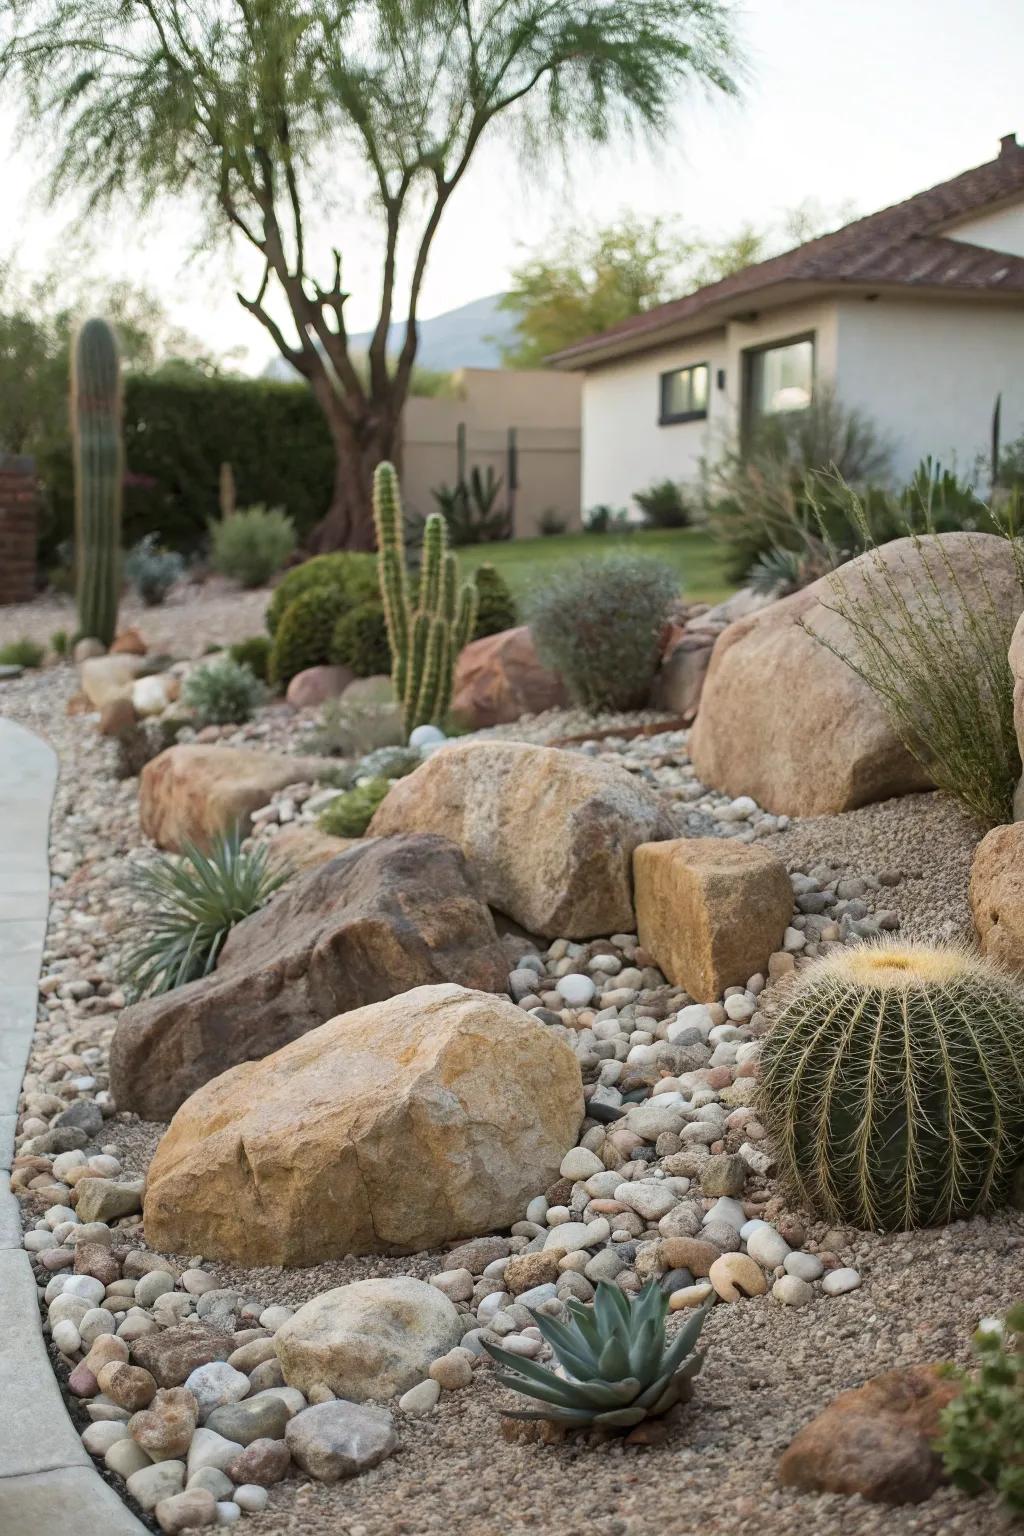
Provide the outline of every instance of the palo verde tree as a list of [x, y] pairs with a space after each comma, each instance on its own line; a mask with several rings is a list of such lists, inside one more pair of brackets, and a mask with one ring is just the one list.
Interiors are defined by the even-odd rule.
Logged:
[[[96, 205], [125, 194], [138, 209], [165, 195], [198, 194], [217, 226], [259, 253], [263, 275], [254, 294], [237, 296], [312, 388], [329, 424], [337, 460], [335, 495], [315, 539], [318, 547], [372, 548], [371, 483], [375, 464], [392, 457], [417, 349], [417, 311], [430, 249], [445, 209], [489, 128], [501, 119], [535, 146], [606, 140], [617, 128], [663, 132], [684, 87], [733, 90], [734, 52], [729, 0], [6, 0], [0, 11], [0, 82], [18, 88], [28, 124], [46, 129], [57, 148], [53, 192], [85, 191]], [[360, 185], [368, 173], [383, 239], [379, 314], [364, 371], [353, 360], [346, 327], [340, 239], [329, 275], [314, 274], [312, 227], [323, 210], [319, 188], [344, 178], [347, 165]], [[398, 355], [387, 355], [389, 326], [403, 311], [407, 318]]]

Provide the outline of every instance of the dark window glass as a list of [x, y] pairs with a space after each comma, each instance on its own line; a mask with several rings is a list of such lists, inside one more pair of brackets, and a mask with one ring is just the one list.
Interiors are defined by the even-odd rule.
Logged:
[[709, 366], [705, 362], [662, 373], [660, 377], [660, 420], [662, 424], [703, 418], [707, 416], [708, 400]]

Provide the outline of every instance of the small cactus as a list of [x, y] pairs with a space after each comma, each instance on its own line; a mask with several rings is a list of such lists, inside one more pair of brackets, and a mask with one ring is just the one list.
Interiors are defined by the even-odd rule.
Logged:
[[109, 645], [116, 633], [119, 598], [122, 494], [124, 461], [120, 359], [115, 333], [106, 321], [93, 318], [84, 323], [76, 336], [71, 365], [71, 408], [75, 474], [76, 578], [79, 633]]
[[477, 592], [472, 583], [459, 583], [456, 556], [448, 550], [446, 524], [439, 514], [431, 514], [425, 521], [422, 558], [415, 605], [410, 600], [410, 581], [405, 564], [404, 525], [397, 475], [391, 463], [380, 463], [374, 477], [374, 508], [378, 547], [378, 571], [392, 661], [392, 676], [395, 695], [401, 705], [407, 733], [422, 724], [442, 722], [450, 705], [455, 663], [459, 653], [472, 636], [476, 613]]
[[955, 945], [927, 948], [884, 942], [829, 954], [804, 971], [764, 1041], [756, 1108], [774, 1140], [781, 1173], [796, 1196], [828, 1222], [885, 1231], [940, 1224], [999, 1205], [1007, 1199], [1016, 1167], [1024, 1158], [1024, 990], [994, 966]]

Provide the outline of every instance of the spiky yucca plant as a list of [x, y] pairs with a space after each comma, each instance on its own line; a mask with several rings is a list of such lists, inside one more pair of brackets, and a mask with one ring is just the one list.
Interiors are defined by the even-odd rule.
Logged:
[[164, 993], [212, 972], [231, 927], [261, 908], [288, 876], [287, 868], [269, 869], [266, 845], [243, 851], [237, 829], [216, 839], [208, 853], [191, 844], [185, 844], [180, 857], [164, 854], [135, 867], [130, 874], [131, 888], [144, 905], [138, 920], [138, 934], [123, 958], [123, 973], [133, 998]]
[[958, 946], [910, 947], [889, 941], [836, 952], [807, 968], [764, 1041], [757, 1101], [759, 1115], [773, 1136], [782, 1173], [797, 1196], [827, 1221], [883, 1231], [934, 1225], [995, 1206], [1006, 1199], [1014, 1171], [1024, 1156], [1024, 990], [994, 966]]
[[592, 1309], [573, 1299], [566, 1304], [573, 1320], [565, 1325], [533, 1310], [536, 1325], [551, 1346], [562, 1370], [559, 1374], [483, 1340], [485, 1349], [507, 1371], [497, 1377], [501, 1383], [546, 1405], [542, 1410], [509, 1413], [509, 1417], [550, 1420], [576, 1426], [628, 1427], [661, 1415], [690, 1395], [690, 1384], [701, 1368], [703, 1356], [693, 1350], [709, 1308], [698, 1309], [666, 1348], [665, 1333], [668, 1298], [654, 1281], [647, 1285], [633, 1304], [617, 1286], [599, 1281]]

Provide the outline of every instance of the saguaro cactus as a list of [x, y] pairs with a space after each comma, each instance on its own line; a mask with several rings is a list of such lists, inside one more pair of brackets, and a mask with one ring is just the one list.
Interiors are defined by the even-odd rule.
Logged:
[[473, 583], [459, 583], [456, 556], [447, 549], [447, 529], [441, 514], [431, 514], [425, 524], [422, 561], [414, 603], [411, 597], [412, 582], [406, 567], [403, 518], [397, 474], [392, 464], [380, 463], [374, 478], [374, 510], [378, 547], [378, 568], [392, 662], [392, 678], [396, 697], [402, 706], [406, 731], [411, 732], [417, 725], [442, 722], [450, 704], [455, 661], [472, 634], [476, 615], [477, 592]]
[[123, 465], [122, 400], [119, 351], [114, 333], [106, 321], [93, 317], [80, 328], [73, 349], [71, 371], [71, 407], [75, 479], [77, 597], [79, 633], [110, 645], [116, 631], [119, 591]]

